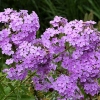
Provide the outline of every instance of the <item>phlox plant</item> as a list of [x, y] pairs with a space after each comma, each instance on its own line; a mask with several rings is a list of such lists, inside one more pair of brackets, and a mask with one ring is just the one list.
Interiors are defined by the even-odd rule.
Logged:
[[39, 38], [38, 39], [36, 34], [39, 30], [40, 25], [39, 24], [39, 19], [37, 15], [34, 11], [30, 14], [29, 15], [27, 10], [21, 10], [18, 12], [15, 10], [8, 8], [3, 11], [5, 12], [0, 12], [0, 21], [3, 25], [2, 29], [0, 32], [0, 47], [2, 51], [2, 54], [9, 56], [9, 60], [7, 58], [5, 63], [10, 67], [3, 70], [3, 72], [7, 74], [7, 78], [11, 80], [18, 80], [22, 81], [29, 76], [31, 76], [30, 78], [30, 82], [34, 87], [36, 91], [44, 91], [46, 92], [51, 91], [58, 94], [56, 98], [58, 100], [82, 100], [90, 98], [99, 94], [100, 88], [99, 80], [100, 76], [100, 32], [92, 25], [96, 24], [96, 22], [89, 20], [91, 21], [75, 20], [69, 22], [67, 19], [60, 16], [55, 16], [53, 20], [51, 22], [50, 20], [51, 27], [47, 28]]

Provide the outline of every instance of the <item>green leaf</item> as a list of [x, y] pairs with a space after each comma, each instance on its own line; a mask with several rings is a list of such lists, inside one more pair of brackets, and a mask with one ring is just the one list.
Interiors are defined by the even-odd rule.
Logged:
[[100, 20], [97, 25], [98, 30], [100, 31]]
[[84, 21], [87, 21], [88, 19], [88, 13], [86, 13], [84, 17]]
[[94, 0], [88, 0], [89, 2], [95, 10], [96, 11], [98, 11], [99, 13], [99, 11], [94, 2], [92, 1]]
[[11, 90], [10, 87], [4, 87], [5, 93], [8, 94], [9, 94]]
[[21, 98], [21, 100], [35, 100], [37, 99], [33, 96], [29, 97], [31, 96], [26, 95], [22, 95]]
[[78, 6], [78, 8], [84, 15], [84, 11], [82, 7], [80, 6]]
[[0, 92], [4, 94], [5, 94], [4, 88], [0, 82]]
[[8, 85], [11, 89], [11, 92], [12, 90], [15, 94], [14, 88], [15, 89], [13, 85], [10, 83], [8, 83]]
[[[100, 20], [100, 13], [99, 13], [94, 10], [92, 10], [94, 15], [98, 17]], [[89, 7], [85, 6], [84, 7], [84, 8], [91, 12], [91, 9]]]
[[88, 20], [93, 20], [93, 12], [92, 10], [88, 16]]
[[3, 76], [3, 75], [0, 71], [0, 77]]

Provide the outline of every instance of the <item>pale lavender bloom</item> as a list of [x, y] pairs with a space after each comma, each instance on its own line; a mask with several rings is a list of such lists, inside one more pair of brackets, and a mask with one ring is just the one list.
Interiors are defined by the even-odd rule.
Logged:
[[12, 59], [7, 59], [6, 62], [7, 66], [8, 65], [12, 64], [14, 60]]

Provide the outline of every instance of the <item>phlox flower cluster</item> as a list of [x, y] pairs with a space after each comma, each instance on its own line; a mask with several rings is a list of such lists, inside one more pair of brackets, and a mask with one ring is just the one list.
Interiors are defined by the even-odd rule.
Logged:
[[39, 21], [38, 17], [35, 12], [32, 12], [29, 16], [28, 11], [24, 10], [21, 10], [18, 12], [14, 10], [10, 9], [5, 9], [5, 11], [0, 13], [0, 22], [4, 24], [3, 28], [0, 32], [0, 48], [2, 49], [2, 53], [8, 55], [10, 55], [10, 59], [6, 59], [6, 64], [11, 66], [12, 67], [8, 69], [4, 69], [3, 72], [7, 73], [7, 78], [11, 79], [12, 80], [24, 80], [28, 75], [28, 73], [34, 73], [35, 71], [35, 75], [32, 79], [32, 81], [36, 90], [39, 90], [48, 91], [51, 89], [59, 94], [58, 100], [75, 100], [79, 99], [84, 98], [84, 95], [82, 91], [83, 89], [86, 94], [93, 96], [98, 94], [100, 90], [99, 80], [100, 76], [100, 33], [97, 29], [92, 26], [97, 23], [93, 22], [95, 21], [87, 21], [85, 22], [81, 20], [75, 20], [68, 22], [68, 20], [62, 17], [56, 16], [55, 16], [54, 20], [50, 21], [50, 23], [52, 27], [46, 29], [44, 33], [42, 34], [40, 38], [36, 38], [36, 33], [39, 29]]
[[0, 48], [2, 49], [2, 53], [8, 55], [14, 54], [14, 49], [16, 49], [15, 46], [17, 46], [24, 41], [30, 41], [34, 39], [35, 39], [36, 32], [39, 28], [40, 27], [39, 24], [39, 20], [37, 15], [34, 11], [29, 15], [27, 10], [20, 10], [18, 13], [16, 10], [10, 9], [8, 8], [7, 10], [6, 8], [4, 12], [0, 12], [0, 24], [1, 22], [3, 26], [1, 31], [0, 32]]

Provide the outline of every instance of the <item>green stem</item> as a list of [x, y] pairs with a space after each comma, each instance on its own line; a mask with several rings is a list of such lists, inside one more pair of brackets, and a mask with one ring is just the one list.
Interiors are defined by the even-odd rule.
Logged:
[[3, 76], [3, 77], [0, 81], [1, 83], [2, 79], [3, 81], [6, 76]]

